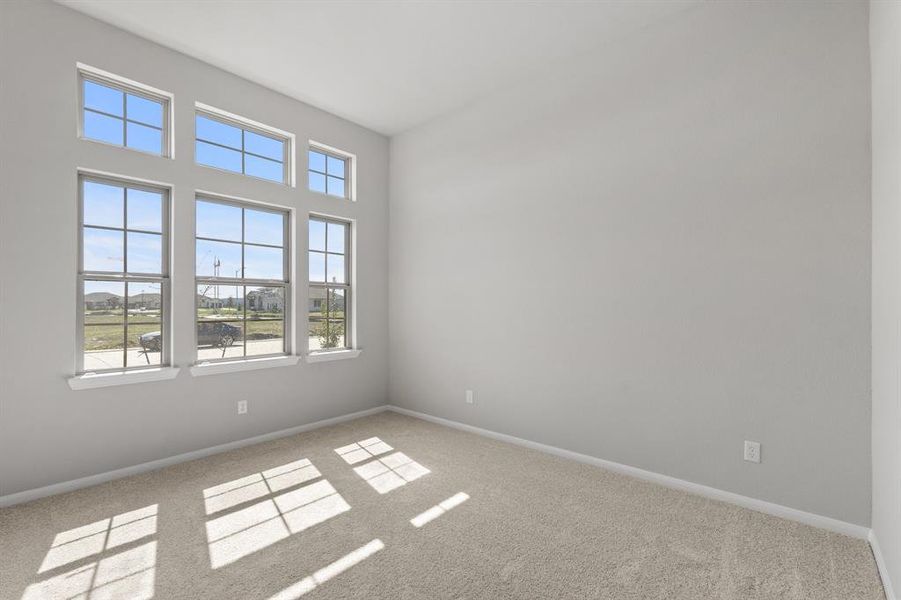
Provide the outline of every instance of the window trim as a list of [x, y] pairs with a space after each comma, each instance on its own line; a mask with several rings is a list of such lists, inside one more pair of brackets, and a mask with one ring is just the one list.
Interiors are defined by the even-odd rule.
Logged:
[[[342, 288], [345, 292], [345, 346], [336, 348], [311, 350], [309, 346], [309, 330], [311, 322], [309, 315], [309, 306], [305, 309], [307, 314], [306, 318], [307, 324], [306, 349], [308, 357], [322, 356], [340, 352], [344, 352], [348, 356], [358, 349], [356, 345], [355, 324], [355, 258], [353, 254], [356, 225], [355, 221], [340, 217], [330, 216], [319, 213], [309, 213], [307, 223], [307, 233], [309, 237], [309, 225], [312, 220], [326, 223], [326, 230], [325, 249], [322, 253], [328, 256], [327, 233], [327, 227], [328, 223], [340, 224], [346, 227], [344, 254], [345, 284], [329, 283], [327, 279], [329, 273], [325, 272], [326, 282], [316, 282], [310, 281], [308, 269], [307, 294], [309, 299], [309, 290], [315, 287], [325, 289], [327, 303], [329, 288]], [[309, 252], [321, 252], [310, 248], [308, 236], [307, 247], [307, 270], [309, 266]], [[317, 362], [314, 357], [307, 362]]]
[[[195, 102], [195, 108], [193, 121], [194, 163], [199, 166], [222, 172], [245, 176], [253, 179], [295, 188], [296, 181], [295, 170], [296, 136], [292, 133], [234, 114], [200, 102]], [[213, 145], [221, 145], [205, 140], [199, 140], [197, 133], [197, 115], [246, 131], [283, 142], [283, 181], [275, 181], [244, 172], [244, 155], [248, 154], [275, 162], [273, 159], [248, 152], [243, 148], [243, 132], [242, 136], [242, 147], [240, 151], [234, 148], [226, 147], [231, 150], [240, 152], [242, 157], [242, 172], [233, 171], [197, 162], [196, 144], [199, 141]]]
[[[170, 93], [112, 73], [78, 62], [76, 66], [77, 70], [77, 96], [78, 100], [77, 129], [77, 137], [82, 140], [98, 143], [117, 148], [121, 148], [142, 153], [146, 155], [174, 159], [174, 143], [173, 120], [174, 95]], [[127, 137], [123, 137], [123, 144], [116, 144], [93, 138], [86, 137], [84, 133], [84, 84], [86, 80], [119, 90], [124, 93], [133, 95], [162, 104], [163, 121], [161, 130], [162, 136], [161, 152], [157, 153], [127, 146]], [[123, 136], [127, 136], [127, 119], [124, 111], [122, 117], [112, 116], [123, 121]], [[146, 126], [146, 124], [134, 121], [138, 124]], [[91, 111], [100, 114], [106, 114], [98, 111]]]
[[[136, 371], [157, 370], [171, 367], [171, 320], [170, 237], [172, 212], [171, 208], [172, 186], [115, 175], [79, 169], [77, 176], [77, 213], [76, 294], [76, 375], [126, 373]], [[84, 181], [90, 181], [163, 194], [161, 222], [161, 274], [136, 274], [130, 277], [127, 271], [120, 273], [85, 271], [84, 266]], [[84, 284], [85, 280], [98, 281], [160, 283], [160, 302], [161, 310], [160, 329], [163, 340], [159, 365], [138, 365], [86, 371], [84, 367], [84, 317], [85, 305]], [[127, 329], [128, 292], [126, 288], [125, 293], [123, 331]], [[123, 221], [123, 251], [127, 257], [127, 221]], [[127, 261], [122, 265], [127, 270]], [[127, 196], [125, 200], [127, 212]]]
[[[352, 154], [331, 146], [317, 142], [309, 139], [308, 143], [305, 167], [307, 191], [320, 195], [336, 199], [346, 199], [352, 201], [356, 201], [356, 155]], [[309, 151], [317, 152], [338, 159], [345, 161], [345, 194], [343, 197], [310, 189], [310, 179], [309, 175], [311, 171], [319, 174], [328, 175], [309, 168]]]
[[[204, 367], [204, 373], [219, 373], [224, 369], [205, 369], [211, 365], [239, 363], [294, 356], [293, 327], [293, 289], [294, 285], [291, 275], [293, 267], [291, 236], [292, 208], [273, 205], [197, 190], [194, 195], [193, 258], [194, 269], [193, 284], [193, 339], [194, 356], [192, 374], [197, 374], [193, 367]], [[283, 233], [283, 280], [239, 278], [228, 278], [197, 275], [196, 250], [198, 239], [209, 240], [213, 238], [199, 238], [197, 234], [196, 205], [198, 201], [205, 201], [277, 214], [284, 216]], [[206, 283], [231, 287], [239, 286], [278, 287], [284, 288], [283, 352], [246, 356], [246, 339], [244, 339], [245, 354], [241, 357], [199, 358], [198, 353], [198, 298], [197, 287]], [[242, 263], [244, 251], [244, 220], [242, 211]], [[242, 319], [242, 324], [247, 321], [246, 316]], [[265, 245], [249, 243], [252, 245], [263, 246]], [[237, 243], [229, 239], [228, 243]]]

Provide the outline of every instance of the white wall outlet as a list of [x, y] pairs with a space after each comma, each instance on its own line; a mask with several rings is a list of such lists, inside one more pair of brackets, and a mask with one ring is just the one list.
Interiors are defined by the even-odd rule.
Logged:
[[760, 463], [761, 461], [761, 446], [759, 442], [749, 441], [745, 440], [744, 443], [744, 460], [749, 462]]
[[237, 403], [237, 411], [239, 415], [248, 413], [248, 400], [239, 400]]
[[473, 392], [472, 390], [466, 390], [465, 395], [465, 400], [467, 404], [472, 404], [474, 403]]

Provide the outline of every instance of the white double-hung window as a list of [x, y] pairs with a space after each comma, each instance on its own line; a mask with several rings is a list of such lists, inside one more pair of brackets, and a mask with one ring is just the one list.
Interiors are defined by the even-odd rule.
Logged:
[[126, 180], [83, 174], [79, 176], [79, 271], [78, 280], [79, 350], [76, 369], [79, 373], [111, 371], [169, 364], [169, 319], [168, 238], [169, 190]]
[[351, 271], [351, 223], [340, 219], [311, 215], [309, 219], [309, 242], [308, 257], [309, 263], [308, 350], [315, 352], [349, 349], [353, 347], [351, 320]]
[[289, 353], [289, 326], [288, 319], [290, 302], [289, 259], [289, 220], [287, 211], [226, 199], [198, 196], [196, 200], [196, 239], [195, 243], [196, 299], [196, 338], [197, 360], [203, 362], [227, 359], [283, 355]]

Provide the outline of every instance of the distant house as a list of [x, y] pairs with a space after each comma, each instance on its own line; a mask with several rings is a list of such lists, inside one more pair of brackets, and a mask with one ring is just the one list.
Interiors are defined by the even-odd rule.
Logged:
[[261, 290], [254, 290], [246, 293], [247, 308], [250, 310], [272, 312], [282, 312], [284, 309], [284, 295], [272, 289], [265, 289]]
[[197, 306], [200, 308], [223, 308], [225, 305], [225, 300], [218, 298], [213, 298], [203, 295], [198, 294], [197, 299]]

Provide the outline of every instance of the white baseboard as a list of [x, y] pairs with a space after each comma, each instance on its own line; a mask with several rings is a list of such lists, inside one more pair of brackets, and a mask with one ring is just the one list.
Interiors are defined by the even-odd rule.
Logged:
[[236, 449], [359, 418], [385, 411], [388, 407], [384, 405], [377, 407], [314, 422], [206, 448], [111, 471], [11, 494], [0, 496], [0, 508], [26, 502], [44, 497], [68, 492], [117, 479], [150, 471]]
[[882, 582], [884, 590], [886, 596], [886, 600], [898, 600], [895, 594], [886, 563], [881, 551], [875, 531], [871, 530], [868, 537]]
[[544, 444], [430, 415], [389, 404], [388, 409], [395, 412], [465, 431], [603, 468], [676, 489], [743, 507], [760, 512], [802, 523], [860, 539], [867, 539], [871, 529], [866, 527], [722, 490], [626, 465]]

